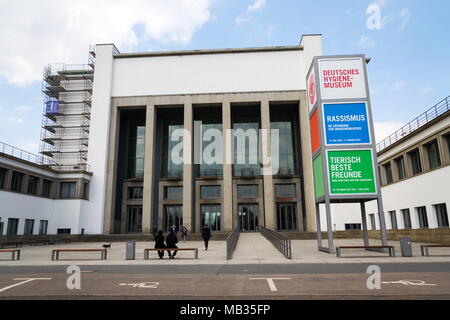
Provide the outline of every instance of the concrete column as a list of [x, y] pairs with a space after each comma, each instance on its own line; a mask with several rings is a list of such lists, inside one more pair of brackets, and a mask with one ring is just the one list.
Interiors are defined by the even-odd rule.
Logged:
[[234, 136], [227, 136], [226, 132], [231, 128], [231, 108], [229, 99], [224, 99], [222, 106], [222, 127], [224, 139], [223, 141], [224, 145], [223, 160], [223, 191], [222, 189], [223, 199], [222, 201], [223, 205], [223, 213], [222, 211], [223, 219], [223, 231], [229, 231], [233, 230], [233, 196], [232, 187], [233, 183], [232, 178], [232, 165], [230, 160], [232, 159], [232, 147], [231, 141], [227, 141]]
[[[264, 205], [265, 227], [269, 229], [275, 230], [275, 215], [274, 190], [273, 177], [271, 173], [271, 164], [264, 166], [266, 172], [263, 176], [264, 194]], [[270, 127], [270, 110], [268, 98], [261, 101], [261, 128], [269, 131], [268, 138], [266, 154], [270, 157], [271, 155]]]
[[154, 188], [153, 183], [154, 152], [155, 122], [155, 107], [152, 103], [146, 106], [146, 120], [145, 143], [144, 175], [143, 188], [143, 205], [142, 228], [142, 233], [151, 233], [152, 228], [151, 224], [152, 218], [152, 204]]
[[193, 132], [193, 111], [191, 97], [187, 95], [184, 106], [184, 125], [185, 133], [189, 133], [187, 137], [183, 137], [183, 158], [184, 162], [183, 167], [183, 223], [189, 231], [193, 232], [192, 231], [193, 198], [192, 173], [192, 168]]
[[315, 201], [313, 172], [312, 157], [310, 135], [309, 116], [309, 112], [306, 97], [306, 92], [302, 92], [300, 98], [299, 113], [301, 149], [303, 172], [304, 190], [304, 199], [301, 200], [305, 202], [305, 207], [306, 223], [306, 231], [310, 232], [321, 231], [316, 229]]
[[108, 233], [110, 230], [110, 226], [104, 223], [112, 213], [106, 210], [106, 200], [107, 171], [109, 148], [109, 141], [110, 131], [112, 84], [114, 59], [113, 55], [119, 52], [113, 44], [107, 44], [103, 45], [96, 45], [96, 62], [94, 75], [90, 127], [88, 161], [93, 173], [91, 180], [90, 197], [90, 201], [85, 205], [85, 209], [82, 213], [86, 227], [85, 234], [93, 234]]

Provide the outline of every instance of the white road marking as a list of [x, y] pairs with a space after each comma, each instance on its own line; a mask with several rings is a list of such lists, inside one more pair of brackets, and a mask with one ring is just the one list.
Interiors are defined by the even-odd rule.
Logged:
[[118, 285], [120, 286], [130, 286], [134, 288], [158, 288], [159, 282], [143, 282], [139, 283], [122, 283]]
[[436, 284], [428, 284], [424, 281], [420, 280], [397, 280], [399, 281], [394, 281], [382, 282], [382, 284], [402, 284], [406, 286], [410, 285], [413, 286], [436, 286]]
[[250, 278], [250, 280], [267, 280], [269, 287], [271, 291], [278, 291], [278, 290], [273, 280], [289, 280], [292, 278]]
[[52, 278], [15, 278], [14, 281], [19, 280], [25, 280], [23, 281], [10, 286], [5, 287], [1, 289], [0, 288], [0, 292], [3, 292], [10, 289], [27, 283], [31, 282], [35, 280], [52, 280]]

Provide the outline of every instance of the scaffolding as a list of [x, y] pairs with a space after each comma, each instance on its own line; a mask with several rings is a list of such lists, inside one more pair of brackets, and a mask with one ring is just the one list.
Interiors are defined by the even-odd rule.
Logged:
[[[49, 167], [60, 170], [76, 170], [87, 168], [87, 162], [92, 94], [93, 79], [95, 63], [95, 48], [90, 46], [88, 64], [77, 65], [59, 64], [48, 65], [44, 70], [42, 86], [42, 90], [44, 103], [42, 123], [40, 151], [43, 156], [48, 158]], [[57, 107], [49, 111], [47, 103], [54, 103]]]

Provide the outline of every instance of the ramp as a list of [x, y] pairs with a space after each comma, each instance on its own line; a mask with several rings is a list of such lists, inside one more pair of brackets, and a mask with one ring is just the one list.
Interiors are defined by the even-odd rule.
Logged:
[[258, 261], [268, 263], [266, 262], [271, 262], [276, 263], [289, 261], [263, 236], [258, 232], [252, 233], [240, 233], [239, 239], [233, 254], [232, 260], [245, 263], [246, 260], [251, 263], [254, 263]]

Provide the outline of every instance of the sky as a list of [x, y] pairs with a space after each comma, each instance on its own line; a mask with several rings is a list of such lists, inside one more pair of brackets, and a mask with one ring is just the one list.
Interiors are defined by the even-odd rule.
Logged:
[[450, 0], [340, 0], [319, 0], [313, 1], [295, 0], [78, 0], [0, 0], [0, 141], [34, 153], [38, 152], [43, 108], [42, 75], [44, 67], [50, 63], [87, 64], [89, 44], [114, 42], [121, 52], [129, 52], [297, 45], [302, 34], [322, 33], [324, 55], [363, 53], [371, 59], [368, 69], [376, 138], [378, 142], [450, 94]]

